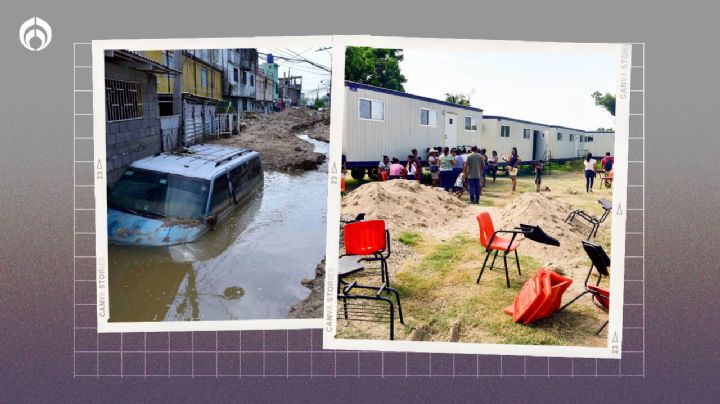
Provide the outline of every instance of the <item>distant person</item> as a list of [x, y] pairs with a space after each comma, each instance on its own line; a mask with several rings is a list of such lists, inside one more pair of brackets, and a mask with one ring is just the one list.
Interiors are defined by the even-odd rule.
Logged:
[[400, 163], [399, 159], [393, 157], [392, 162], [390, 166], [389, 173], [389, 179], [394, 179], [401, 178], [404, 176], [405, 172], [404, 166]]
[[407, 179], [410, 180], [416, 180], [418, 177], [417, 165], [414, 156], [410, 155], [408, 155], [407, 162], [405, 168], [407, 175]]
[[431, 178], [431, 186], [435, 187], [438, 186], [439, 178], [439, 160], [437, 156], [437, 151], [434, 149], [429, 149], [428, 162]]
[[481, 187], [485, 187], [486, 185], [486, 179], [488, 172], [488, 163], [489, 159], [486, 153], [486, 149], [482, 147], [479, 151], [479, 153], [483, 159], [484, 168], [483, 171], [481, 179]]
[[478, 152], [477, 146], [472, 146], [471, 151], [467, 158], [467, 161], [464, 167], [463, 172], [467, 182], [470, 199], [470, 204], [479, 204], [481, 188], [481, 179], [484, 168], [484, 161], [482, 157]]
[[455, 182], [454, 186], [455, 190], [453, 193], [456, 197], [461, 198], [464, 193], [465, 189], [465, 175], [462, 171], [458, 176]]
[[593, 192], [592, 187], [593, 189], [594, 179], [596, 175], [596, 165], [597, 163], [595, 159], [593, 159], [592, 153], [588, 152], [585, 159], [584, 164], [584, 172], [586, 180], [586, 192]]
[[535, 178], [536, 192], [539, 193], [541, 189], [542, 174], [543, 164], [541, 161], [535, 161], [533, 164], [533, 171], [535, 175]]
[[516, 147], [512, 147], [510, 156], [507, 162], [508, 171], [511, 179], [512, 185], [512, 192], [516, 192], [517, 178], [519, 167], [521, 160], [518, 154]]
[[[462, 172], [464, 167], [465, 161], [462, 155], [462, 151], [459, 147], [455, 150], [455, 154], [453, 158], [453, 188], [455, 188], [454, 184], [458, 177]], [[457, 189], [453, 189], [454, 192]]]
[[384, 171], [388, 173], [389, 176], [390, 168], [390, 158], [386, 155], [384, 155], [382, 161], [379, 162], [378, 167], [378, 172]]
[[453, 186], [454, 179], [453, 174], [453, 167], [454, 159], [449, 153], [449, 148], [444, 146], [443, 150], [443, 154], [439, 158], [439, 171], [440, 181], [442, 186], [445, 191], [450, 192]]
[[497, 171], [498, 169], [499, 159], [497, 151], [493, 150], [491, 155], [488, 160], [487, 171], [488, 175], [492, 174], [493, 179], [493, 183], [495, 183], [496, 179]]
[[418, 154], [418, 153], [417, 149], [413, 148], [411, 151], [411, 155], [413, 156], [415, 161], [422, 167], [422, 162], [421, 158]]
[[606, 152], [604, 158], [600, 161], [601, 170], [605, 172], [606, 174], [612, 171], [614, 163], [614, 159], [611, 155], [610, 152]]

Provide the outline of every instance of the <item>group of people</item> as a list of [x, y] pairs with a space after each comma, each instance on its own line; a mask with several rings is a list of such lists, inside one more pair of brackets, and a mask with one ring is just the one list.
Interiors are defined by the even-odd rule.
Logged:
[[[468, 154], [465, 149], [444, 147], [440, 155], [436, 149], [428, 149], [428, 165], [430, 173], [432, 186], [441, 186], [445, 191], [454, 193], [458, 197], [462, 196], [467, 185], [471, 204], [478, 204], [482, 188], [486, 182], [486, 178], [492, 176], [493, 182], [496, 180], [499, 163], [499, 157], [497, 151], [493, 151], [489, 157], [486, 149], [472, 146]], [[413, 149], [404, 166], [397, 157], [383, 156], [383, 160], [378, 165], [378, 173], [385, 172], [389, 179], [404, 178], [411, 180], [420, 180], [422, 176], [422, 161], [416, 149]], [[509, 157], [502, 157], [507, 163], [512, 183], [512, 192], [516, 190], [516, 177], [521, 160], [518, 155], [517, 150], [514, 146]]]
[[600, 162], [600, 167], [598, 171], [597, 160], [593, 158], [592, 153], [588, 152], [583, 163], [584, 165], [584, 171], [586, 182], [586, 193], [589, 193], [593, 192], [594, 179], [599, 171], [601, 171], [605, 174], [605, 178], [612, 177], [614, 161], [614, 157], [611, 156], [610, 152], [606, 152], [604, 157]]

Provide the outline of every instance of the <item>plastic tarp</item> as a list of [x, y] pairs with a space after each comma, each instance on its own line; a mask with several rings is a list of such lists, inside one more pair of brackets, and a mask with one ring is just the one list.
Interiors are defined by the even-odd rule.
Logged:
[[516, 297], [514, 303], [504, 309], [505, 312], [513, 316], [514, 321], [520, 323], [529, 324], [541, 319], [549, 316], [557, 310], [560, 306], [563, 294], [568, 288], [572, 284], [572, 280], [564, 277], [549, 269], [540, 269], [534, 276], [525, 283]]

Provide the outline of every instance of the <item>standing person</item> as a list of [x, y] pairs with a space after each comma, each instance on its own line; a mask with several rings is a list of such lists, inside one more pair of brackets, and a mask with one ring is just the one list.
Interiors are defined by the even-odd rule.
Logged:
[[431, 179], [431, 186], [438, 186], [439, 180], [439, 160], [437, 156], [437, 151], [434, 149], [429, 149], [428, 164], [430, 169]]
[[392, 164], [390, 165], [389, 178], [390, 179], [396, 179], [404, 177], [405, 171], [404, 167], [396, 157], [392, 157]]
[[533, 171], [535, 175], [535, 178], [536, 192], [539, 193], [541, 188], [541, 181], [542, 171], [543, 165], [541, 161], [537, 161], [533, 163]]
[[454, 159], [449, 153], [449, 148], [444, 146], [443, 150], [443, 154], [439, 158], [439, 171], [440, 181], [442, 186], [445, 191], [450, 192], [453, 186], [453, 167]]
[[512, 184], [512, 192], [516, 192], [517, 176], [518, 171], [519, 167], [521, 160], [518, 155], [516, 147], [512, 147], [510, 157], [508, 161], [508, 169]]
[[493, 183], [495, 183], [496, 179], [497, 171], [498, 167], [499, 159], [497, 151], [493, 150], [492, 152], [492, 156], [488, 158], [488, 175], [492, 173], [493, 179]]
[[584, 164], [584, 170], [586, 181], [586, 192], [593, 192], [594, 179], [596, 174], [596, 165], [597, 163], [595, 159], [593, 159], [592, 153], [588, 152], [585, 159]]
[[467, 161], [464, 167], [463, 172], [468, 184], [468, 189], [470, 197], [470, 204], [479, 204], [482, 173], [484, 169], [484, 161], [481, 155], [478, 153], [477, 146], [472, 146], [471, 151], [467, 158]]
[[481, 179], [481, 187], [485, 187], [486, 183], [486, 178], [488, 174], [488, 163], [489, 159], [486, 153], [486, 149], [484, 148], [483, 148], [478, 151], [483, 159], [483, 161], [484, 167]]
[[405, 168], [405, 169], [407, 173], [407, 178], [405, 179], [412, 180], [416, 180], [418, 175], [417, 170], [417, 166], [415, 158], [411, 155], [408, 155], [407, 162]]
[[457, 190], [454, 184], [457, 180], [458, 177], [463, 170], [465, 161], [462, 155], [462, 150], [458, 148], [455, 151], [453, 162], [453, 169], [452, 167], [453, 175], [453, 192], [457, 191]]

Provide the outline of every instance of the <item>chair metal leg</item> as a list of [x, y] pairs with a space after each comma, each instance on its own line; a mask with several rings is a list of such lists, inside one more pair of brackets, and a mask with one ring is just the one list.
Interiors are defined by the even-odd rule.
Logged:
[[506, 277], [506, 283], [508, 288], [510, 287], [509, 274], [507, 262], [507, 252], [506, 250], [503, 256], [505, 273]]
[[571, 304], [577, 300], [581, 297], [590, 292], [586, 291], [585, 291], [580, 294], [564, 305], [560, 307], [557, 311], [558, 312], [559, 312], [563, 310]]
[[487, 252], [484, 262], [478, 277], [476, 283], [477, 284], [479, 284], [479, 282], [483, 273], [485, 267], [489, 257], [492, 253], [493, 252]]
[[599, 335], [606, 326], [608, 325], [609, 321], [608, 319], [598, 330], [595, 334], [595, 335]]
[[521, 275], [520, 265], [519, 263], [519, 259], [518, 254], [516, 249], [515, 251], [516, 263], [518, 271], [518, 274]]
[[494, 264], [499, 252], [499, 250], [495, 250], [495, 252], [493, 260], [490, 266], [490, 270], [492, 270], [494, 268]]

